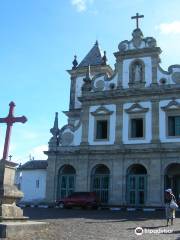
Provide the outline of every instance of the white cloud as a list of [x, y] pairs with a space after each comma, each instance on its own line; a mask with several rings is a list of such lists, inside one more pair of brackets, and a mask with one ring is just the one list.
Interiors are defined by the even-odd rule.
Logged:
[[71, 3], [74, 8], [75, 6], [75, 9], [79, 12], [83, 12], [87, 10], [88, 6], [93, 4], [94, 2], [94, 0], [71, 0]]
[[85, 0], [72, 0], [71, 2], [74, 7], [75, 7], [78, 12], [82, 12], [86, 10], [87, 8], [87, 1]]
[[44, 154], [43, 151], [47, 151], [48, 150], [48, 146], [46, 145], [42, 145], [35, 147], [32, 149], [31, 150], [29, 154], [31, 154], [32, 158], [33, 156], [35, 160], [40, 160], [47, 159], [47, 155]]
[[160, 33], [168, 35], [169, 34], [180, 34], [180, 21], [173, 21], [175, 22], [167, 23], [163, 23], [156, 27], [157, 30], [160, 30]]

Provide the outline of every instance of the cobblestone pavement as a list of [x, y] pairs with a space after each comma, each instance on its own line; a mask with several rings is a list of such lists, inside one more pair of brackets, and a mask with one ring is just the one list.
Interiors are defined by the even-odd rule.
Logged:
[[[173, 226], [165, 227], [164, 213], [163, 211], [153, 212], [145, 212], [137, 211], [133, 212], [121, 211], [99, 210], [89, 210], [73, 209], [69, 210], [55, 209], [26, 208], [24, 211], [25, 215], [30, 217], [30, 219], [41, 221], [49, 222], [48, 229], [30, 234], [25, 234], [23, 239], [30, 240], [98, 240], [102, 240], [141, 239], [150, 239], [167, 240], [165, 239], [174, 240], [172, 239], [180, 240], [180, 212], [177, 213], [177, 217]], [[140, 236], [138, 236], [134, 233], [135, 227], [141, 227], [146, 231], [159, 231], [168, 230], [172, 233], [144, 233]]]

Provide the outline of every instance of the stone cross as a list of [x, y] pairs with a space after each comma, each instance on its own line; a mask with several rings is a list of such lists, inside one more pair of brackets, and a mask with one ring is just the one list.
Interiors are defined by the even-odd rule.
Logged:
[[132, 16], [131, 19], [136, 19], [136, 28], [139, 28], [139, 20], [140, 18], [144, 18], [144, 15], [139, 15], [139, 13], [136, 13], [136, 16]]
[[10, 105], [9, 112], [8, 116], [4, 118], [0, 118], [0, 123], [6, 123], [7, 125], [5, 141], [4, 146], [3, 156], [3, 160], [7, 160], [9, 147], [10, 140], [12, 127], [14, 123], [19, 122], [24, 123], [28, 120], [27, 119], [25, 116], [19, 117], [14, 117], [13, 112], [14, 114], [14, 110], [15, 104], [14, 102], [10, 102], [9, 107]]

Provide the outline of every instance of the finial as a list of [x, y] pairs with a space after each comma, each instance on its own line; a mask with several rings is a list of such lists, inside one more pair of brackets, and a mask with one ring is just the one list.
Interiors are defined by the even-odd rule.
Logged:
[[76, 54], [75, 56], [74, 54], [74, 59], [72, 63], [73, 65], [72, 69], [76, 69], [78, 65], [77, 58]]
[[91, 85], [92, 84], [90, 70], [90, 65], [88, 65], [87, 72], [86, 73], [86, 77], [83, 79], [84, 83], [82, 87], [82, 91], [91, 91], [92, 88]]
[[91, 73], [90, 65], [88, 65], [88, 68], [86, 74], [86, 79], [89, 79], [87, 80], [91, 79], [91, 76], [90, 71]]
[[29, 161], [31, 161], [35, 160], [35, 159], [30, 153], [29, 157]]
[[51, 132], [53, 136], [57, 137], [58, 133], [59, 135], [58, 121], [58, 112], [55, 113], [55, 118], [53, 128], [50, 129], [50, 133]]
[[97, 45], [99, 45], [98, 40], [96, 40], [95, 45], [99, 46]]
[[104, 51], [104, 56], [103, 54], [102, 61], [103, 61], [102, 64], [105, 65], [106, 65], [107, 62], [106, 51]]
[[12, 100], [9, 104], [10, 108], [11, 106], [15, 107], [16, 106], [14, 102]]

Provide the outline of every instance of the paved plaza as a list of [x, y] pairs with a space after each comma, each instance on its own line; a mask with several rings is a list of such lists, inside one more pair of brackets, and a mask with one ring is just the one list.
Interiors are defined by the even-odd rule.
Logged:
[[[173, 227], [165, 227], [164, 213], [163, 211], [151, 212], [133, 211], [129, 212], [125, 211], [93, 210], [69, 209], [65, 210], [53, 208], [25, 208], [24, 211], [25, 215], [30, 217], [31, 220], [35, 220], [49, 222], [48, 229], [38, 232], [34, 234], [26, 234], [23, 239], [30, 240], [101, 240], [140, 239], [162, 239], [164, 240], [169, 239], [174, 240], [172, 239], [180, 240], [180, 212], [177, 213], [177, 217], [175, 223]], [[142, 227], [146, 233], [137, 236], [134, 232], [136, 227]], [[170, 233], [151, 233], [154, 231], [164, 231], [164, 229]]]

